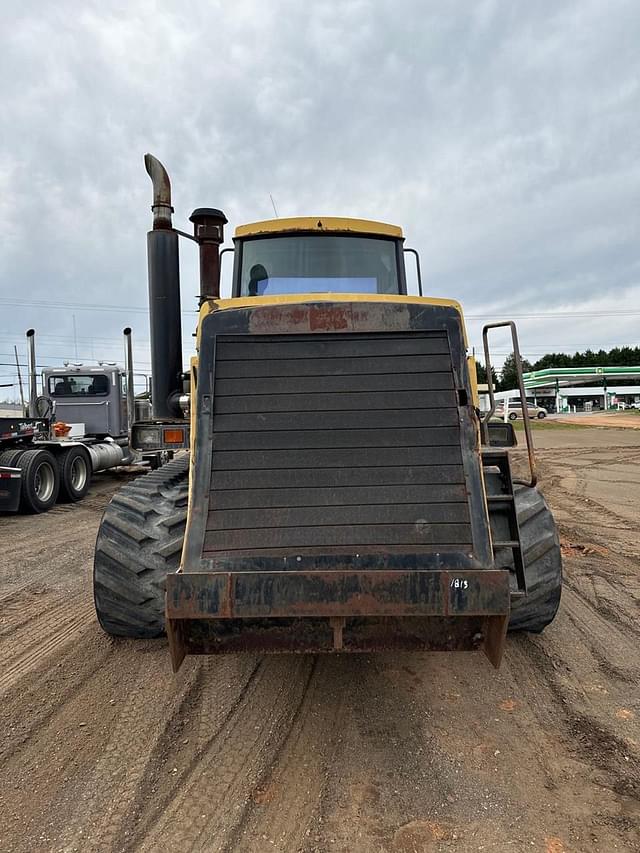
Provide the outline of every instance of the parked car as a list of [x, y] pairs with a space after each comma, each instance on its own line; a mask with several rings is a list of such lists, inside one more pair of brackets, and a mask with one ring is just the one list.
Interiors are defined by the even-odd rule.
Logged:
[[[527, 402], [527, 411], [530, 419], [542, 419], [546, 417], [548, 413], [547, 409]], [[509, 403], [508, 412], [508, 417], [511, 421], [523, 417], [522, 404], [518, 402]], [[495, 414], [500, 417], [504, 417], [504, 405], [498, 404], [496, 408]]]

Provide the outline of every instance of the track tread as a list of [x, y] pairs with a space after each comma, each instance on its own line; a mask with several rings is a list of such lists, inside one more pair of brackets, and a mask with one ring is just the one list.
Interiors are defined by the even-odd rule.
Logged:
[[178, 569], [187, 516], [189, 458], [185, 456], [175, 460], [123, 487], [112, 499], [104, 513], [97, 537], [94, 564], [94, 597], [97, 616], [102, 628], [111, 635], [135, 638], [153, 638], [164, 634], [164, 591], [166, 574]]
[[516, 508], [524, 559], [527, 594], [524, 598], [513, 600], [509, 625], [509, 631], [527, 631], [538, 633], [554, 620], [560, 603], [562, 583], [562, 561], [559, 537], [554, 519], [541, 492], [536, 489], [521, 487], [515, 489]]

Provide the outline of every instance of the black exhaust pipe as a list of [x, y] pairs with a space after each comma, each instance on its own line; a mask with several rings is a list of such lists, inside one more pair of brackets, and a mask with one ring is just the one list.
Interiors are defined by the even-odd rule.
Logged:
[[182, 391], [182, 342], [178, 235], [172, 228], [171, 186], [167, 172], [158, 159], [147, 153], [144, 158], [146, 169], [153, 183], [153, 228], [147, 235], [149, 298], [152, 377], [151, 381], [153, 418], [159, 420], [172, 420], [183, 417], [179, 402]]

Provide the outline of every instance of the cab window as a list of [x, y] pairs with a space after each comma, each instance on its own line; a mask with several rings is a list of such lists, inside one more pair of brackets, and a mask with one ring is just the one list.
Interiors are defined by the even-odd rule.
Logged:
[[105, 375], [88, 375], [73, 374], [69, 375], [60, 375], [50, 376], [48, 381], [50, 397], [74, 397], [97, 396], [106, 396], [109, 394], [110, 384], [109, 377]]
[[346, 293], [399, 293], [398, 265], [395, 239], [320, 234], [313, 235], [283, 236], [244, 240], [241, 247], [241, 260], [239, 296], [260, 296], [323, 292]]

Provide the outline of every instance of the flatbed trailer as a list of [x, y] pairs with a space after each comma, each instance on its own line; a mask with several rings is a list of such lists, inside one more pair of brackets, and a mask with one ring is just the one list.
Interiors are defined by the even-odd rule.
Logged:
[[35, 438], [49, 436], [49, 423], [47, 419], [16, 417], [0, 417], [0, 512], [15, 512], [19, 508], [22, 486], [22, 469], [3, 463], [12, 461], [15, 455], [14, 451], [24, 447], [25, 451], [31, 447]]

